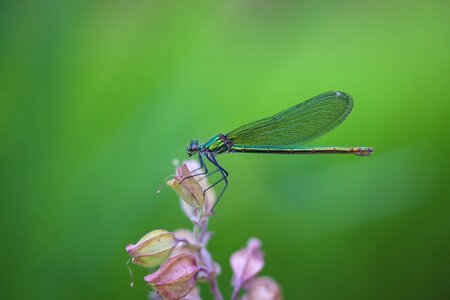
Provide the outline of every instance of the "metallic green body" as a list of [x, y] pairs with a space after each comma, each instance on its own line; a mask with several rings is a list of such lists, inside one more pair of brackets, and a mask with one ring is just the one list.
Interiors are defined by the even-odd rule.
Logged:
[[366, 156], [370, 155], [373, 151], [373, 149], [369, 147], [294, 147], [275, 147], [253, 146], [245, 146], [233, 145], [229, 152], [254, 153], [283, 154], [353, 154], [361, 156]]
[[219, 135], [216, 135], [203, 145], [202, 146], [202, 147], [212, 153], [219, 154], [228, 151], [228, 150], [223, 141], [220, 140]]
[[278, 154], [353, 154], [361, 156], [369, 156], [374, 150], [370, 147], [306, 147], [292, 146], [288, 147], [284, 146], [255, 146], [233, 145], [229, 148], [227, 148], [224, 142], [220, 139], [220, 135], [216, 135], [203, 145], [201, 147], [211, 153], [218, 154], [226, 152], [247, 153], [255, 153]]

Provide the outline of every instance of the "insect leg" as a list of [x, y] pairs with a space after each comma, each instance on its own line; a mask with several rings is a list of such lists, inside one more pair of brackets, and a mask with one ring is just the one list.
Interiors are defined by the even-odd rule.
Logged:
[[[189, 176], [188, 176], [182, 179], [180, 183], [181, 183], [185, 180], [191, 178], [199, 176], [204, 175], [208, 176], [209, 172], [207, 168], [205, 161], [204, 163], [203, 155], [200, 151], [198, 154], [199, 154], [200, 168], [198, 168], [192, 171], [191, 174], [193, 175]], [[201, 169], [203, 168], [206, 171], [196, 174], [192, 174], [192, 173], [197, 171]]]
[[199, 154], [200, 167], [192, 171], [191, 170], [191, 174], [197, 172], [198, 170], [205, 169], [206, 172], [204, 173], [208, 173], [206, 166], [206, 165], [203, 158], [201, 153], [197, 153]]
[[217, 181], [205, 190], [204, 193], [216, 185], [223, 180], [225, 183], [225, 185], [215, 203], [212, 209], [213, 210], [214, 208], [218, 203], [225, 191], [228, 186], [228, 182], [227, 178], [229, 174], [225, 169], [221, 167], [215, 158], [216, 157], [212, 154], [208, 155], [209, 154], [206, 154], [206, 158], [213, 164], [217, 167], [220, 172], [222, 176], [222, 178]]

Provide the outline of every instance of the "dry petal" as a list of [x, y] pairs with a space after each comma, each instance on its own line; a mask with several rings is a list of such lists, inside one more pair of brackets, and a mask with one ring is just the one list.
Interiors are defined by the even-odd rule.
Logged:
[[264, 265], [264, 261], [263, 254], [261, 250], [261, 242], [256, 238], [252, 238], [247, 242], [247, 247], [236, 252], [232, 256], [230, 262], [234, 273], [232, 283], [233, 287], [237, 289], [241, 288], [244, 284], [256, 276], [260, 272]]
[[[213, 208], [217, 200], [217, 196], [214, 189], [213, 188], [209, 189], [210, 185], [205, 175], [201, 175], [196, 177], [202, 189], [203, 190], [207, 190], [205, 194], [205, 198], [203, 214], [205, 216], [211, 216], [215, 214], [212, 211]], [[187, 166], [189, 170], [198, 170], [200, 167], [200, 163], [196, 160], [192, 159], [190, 160], [184, 161], [184, 162]], [[189, 214], [188, 217], [192, 217]]]
[[200, 291], [198, 287], [196, 285], [189, 293], [188, 295], [183, 298], [183, 300], [201, 300], [200, 293]]
[[202, 188], [199, 183], [191, 174], [185, 162], [180, 168], [177, 168], [177, 174], [173, 179], [166, 182], [166, 184], [172, 188], [178, 195], [182, 199], [193, 208], [200, 208], [204, 205], [205, 199]]
[[241, 300], [282, 300], [283, 298], [281, 289], [278, 285], [272, 278], [268, 277], [260, 277], [252, 280], [246, 294], [242, 298]]
[[188, 295], [195, 286], [196, 282], [196, 275], [200, 270], [196, 263], [195, 259], [192, 255], [186, 254], [181, 254], [172, 258], [162, 265], [161, 265], [160, 269], [153, 273], [148, 275], [143, 279], [162, 296], [170, 300], [175, 300], [180, 299]]
[[[184, 297], [183, 300], [201, 300], [199, 287], [195, 286], [189, 293], [189, 294]], [[164, 298], [155, 291], [150, 294], [150, 300], [165, 300], [165, 298]]]

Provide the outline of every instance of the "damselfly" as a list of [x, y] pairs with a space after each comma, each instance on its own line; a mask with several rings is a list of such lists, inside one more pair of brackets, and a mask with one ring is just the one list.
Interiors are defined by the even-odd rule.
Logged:
[[[300, 146], [315, 139], [332, 130], [344, 121], [351, 111], [353, 106], [353, 98], [347, 93], [336, 91], [332, 91], [321, 94], [272, 116], [242, 126], [226, 134], [218, 134], [204, 144], [199, 144], [198, 140], [192, 140], [187, 148], [187, 154], [191, 156], [198, 152], [201, 166], [197, 171], [204, 168], [204, 172], [192, 176], [209, 175], [218, 171], [221, 175], [220, 179], [206, 189], [208, 190], [224, 180], [225, 184], [218, 198], [217, 203], [223, 194], [228, 185], [227, 178], [229, 174], [216, 160], [217, 155], [225, 153], [256, 153], [279, 154], [354, 154], [360, 156], [368, 156], [373, 152], [373, 148], [369, 147], [302, 147]], [[210, 173], [204, 161], [204, 157], [218, 169]]]

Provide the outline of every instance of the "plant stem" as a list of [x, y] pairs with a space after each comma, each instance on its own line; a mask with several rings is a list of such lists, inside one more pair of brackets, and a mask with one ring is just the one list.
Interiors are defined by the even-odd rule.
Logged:
[[[212, 266], [210, 255], [206, 250], [207, 238], [205, 242], [205, 238], [207, 235], [207, 230], [209, 218], [207, 216], [204, 220], [202, 216], [202, 211], [198, 211], [198, 220], [194, 224], [194, 230], [193, 230], [196, 243], [206, 251], [209, 258], [207, 259], [206, 266], [209, 272], [211, 270]], [[210, 287], [212, 293], [215, 300], [223, 300], [223, 297], [221, 293], [215, 276], [210, 276], [208, 275], [209, 279], [208, 280]], [[200, 250], [199, 254], [201, 259], [204, 261], [206, 260], [202, 257], [202, 253]]]
[[215, 300], [223, 300], [223, 297], [220, 291], [217, 283], [217, 279], [215, 278], [211, 278], [213, 279], [209, 280], [211, 291], [213, 295]]
[[233, 291], [232, 295], [231, 300], [236, 300], [238, 297], [238, 293], [239, 295], [240, 288], [234, 288]]

